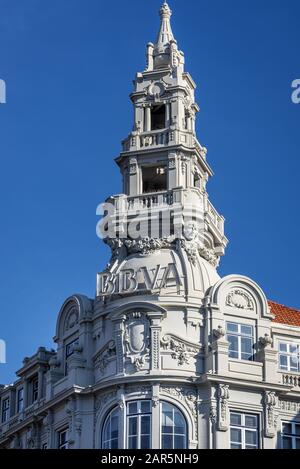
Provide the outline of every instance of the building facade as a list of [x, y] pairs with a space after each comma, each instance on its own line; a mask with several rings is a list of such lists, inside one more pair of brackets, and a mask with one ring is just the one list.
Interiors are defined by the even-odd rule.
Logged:
[[170, 25], [171, 10], [165, 2], [160, 9], [161, 24], [156, 43], [147, 45], [147, 68], [141, 73], [137, 73], [131, 98], [134, 110], [133, 130], [122, 143], [122, 151], [117, 160], [123, 179], [122, 194], [110, 197], [106, 202], [107, 211], [98, 228], [112, 252], [109, 264], [97, 277], [97, 295], [92, 299], [79, 294], [68, 298], [59, 311], [55, 336], [56, 351], [40, 347], [34, 356], [24, 359], [15, 383], [0, 387], [0, 448], [64, 448], [211, 449], [300, 448], [300, 312], [268, 301], [262, 289], [251, 279], [240, 275], [218, 276], [217, 267], [228, 242], [224, 234], [224, 219], [209, 201], [205, 185], [213, 173], [207, 161], [207, 150], [196, 140], [195, 121], [199, 108], [195, 100], [195, 82], [184, 69], [184, 54], [179, 50]]

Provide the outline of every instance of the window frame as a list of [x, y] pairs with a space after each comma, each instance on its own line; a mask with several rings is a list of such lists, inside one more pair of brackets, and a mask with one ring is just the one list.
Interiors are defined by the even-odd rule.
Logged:
[[[79, 337], [76, 337], [76, 338], [70, 341], [65, 343], [65, 368], [64, 373], [65, 371], [65, 377], [68, 373], [68, 360], [74, 353], [74, 345], [79, 345]], [[68, 352], [68, 348], [71, 347], [72, 345], [72, 349], [71, 352]]]
[[[120, 408], [115, 406], [107, 413], [102, 426], [101, 433], [101, 448], [106, 450], [115, 449], [111, 447], [111, 443], [113, 440], [117, 440], [117, 449], [119, 449], [119, 440], [120, 434], [119, 430], [120, 422]], [[105, 434], [106, 426], [109, 420], [110, 422], [110, 427], [111, 425], [111, 418], [114, 413], [116, 413], [118, 417], [118, 433], [116, 438], [111, 438], [111, 430], [110, 433], [110, 438], [108, 439], [104, 439]], [[108, 443], [108, 447], [106, 447], [107, 442]]]
[[[296, 426], [299, 426], [300, 429], [300, 421], [295, 421], [282, 420], [281, 423], [281, 449], [287, 449], [283, 447], [283, 439], [286, 438], [290, 439], [292, 443], [292, 448], [290, 449], [297, 449], [296, 447], [296, 443], [298, 439], [300, 443], [300, 432], [298, 436], [295, 430]], [[286, 424], [291, 425], [292, 429], [292, 433], [283, 433], [283, 425]]]
[[[19, 413], [23, 411], [24, 409], [24, 387], [21, 387], [17, 389], [16, 409], [17, 413]], [[20, 399], [20, 392], [22, 396]]]
[[[10, 397], [8, 396], [2, 399], [1, 412], [1, 423], [6, 423], [10, 418]], [[6, 407], [6, 403], [8, 404]]]
[[[230, 442], [230, 449], [236, 449], [238, 448], [232, 448], [232, 445], [238, 445], [242, 446], [239, 449], [260, 449], [260, 418], [259, 414], [250, 412], [240, 411], [235, 410], [231, 409], [230, 412], [229, 438]], [[256, 433], [256, 445], [248, 444], [246, 442], [246, 432]], [[234, 429], [241, 431], [241, 442], [233, 441], [231, 435], [231, 430]], [[241, 425], [235, 425], [231, 423], [231, 417], [233, 414], [241, 416]], [[256, 427], [246, 426], [246, 417], [256, 417]], [[251, 446], [251, 448], [248, 447]]]
[[33, 404], [38, 401], [39, 395], [39, 380], [38, 376], [36, 376], [32, 378], [30, 383], [31, 385], [31, 403]]
[[[163, 400], [160, 403], [160, 426], [159, 424], [160, 432], [160, 449], [163, 450], [168, 450], [167, 448], [163, 448], [163, 435], [172, 435], [172, 439], [173, 447], [171, 450], [179, 450], [188, 449], [188, 444], [189, 440], [188, 438], [189, 430], [188, 423], [184, 414], [180, 408], [176, 405], [167, 401]], [[175, 421], [174, 414], [174, 410], [175, 410], [180, 413], [185, 425], [185, 432], [183, 435], [179, 434], [177, 434], [173, 431], [172, 433], [163, 433], [162, 429], [163, 409], [163, 404], [167, 404], [172, 407], [173, 415], [173, 422]], [[185, 448], [176, 448], [175, 445], [175, 437], [178, 436], [184, 436], [185, 444]], [[175, 426], [176, 425], [172, 425], [174, 431]]]
[[[152, 443], [152, 403], [151, 399], [140, 399], [134, 400], [127, 401], [126, 406], [126, 424], [125, 428], [126, 436], [126, 446], [129, 450], [129, 439], [135, 436], [137, 440], [137, 448], [131, 448], [134, 449], [151, 449]], [[148, 434], [141, 434], [141, 421], [144, 416], [148, 416], [150, 420], [149, 433], [149, 448], [141, 448], [141, 442], [142, 436], [146, 435]], [[129, 430], [130, 426], [129, 423], [131, 419], [136, 419], [136, 435], [129, 435]], [[136, 403], [137, 405], [137, 413], [129, 413], [129, 406]], [[141, 405], [146, 402], [149, 403], [149, 412], [143, 412], [141, 409]]]
[[[236, 360], [241, 360], [249, 362], [253, 362], [255, 357], [255, 328], [253, 324], [241, 322], [238, 322], [230, 320], [226, 320], [226, 339], [229, 343], [228, 336], [233, 336], [237, 338], [238, 344], [237, 350], [231, 350], [237, 353], [237, 357], [230, 356], [231, 349], [229, 345], [228, 353], [229, 359]], [[242, 355], [246, 353], [242, 351], [242, 339], [244, 338], [251, 339], [251, 344], [252, 355], [247, 358], [243, 358]], [[242, 327], [250, 327], [252, 331], [251, 335], [246, 334], [241, 332]], [[237, 332], [232, 332], [228, 331], [228, 325], [231, 324], [237, 326], [238, 330]]]
[[[283, 372], [294, 373], [299, 373], [300, 371], [300, 344], [296, 342], [292, 342], [287, 340], [280, 340], [279, 338], [278, 343], [278, 365], [279, 371]], [[292, 357], [296, 355], [297, 357], [297, 370], [295, 370], [291, 369], [291, 365]], [[280, 361], [281, 356], [283, 356], [287, 357], [287, 368], [282, 367]], [[290, 347], [292, 346], [296, 346], [297, 348], [297, 354], [290, 352]], [[281, 351], [280, 350], [280, 346], [284, 344], [287, 348], [287, 352]]]
[[[64, 450], [69, 448], [69, 430], [68, 428], [64, 428], [58, 431], [57, 432], [58, 449], [62, 449]], [[62, 435], [66, 435], [66, 440], [64, 441], [62, 441]]]

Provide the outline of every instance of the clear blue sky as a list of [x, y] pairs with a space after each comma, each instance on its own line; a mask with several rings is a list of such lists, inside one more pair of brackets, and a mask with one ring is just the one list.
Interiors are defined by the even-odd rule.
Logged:
[[[96, 271], [102, 271], [110, 253], [95, 235], [96, 206], [110, 194], [121, 192], [119, 171], [113, 160], [120, 150], [120, 142], [132, 127], [132, 110], [128, 97], [135, 72], [145, 69], [145, 43], [155, 39], [159, 24], [158, 11], [161, 0], [50, 0], [0, 0], [0, 77], [7, 82], [7, 105], [0, 105], [0, 147], [1, 169], [0, 199], [1, 219], [0, 242], [0, 337], [7, 342], [8, 365], [0, 365], [0, 382], [11, 382], [24, 356], [34, 353], [39, 345], [51, 347], [58, 310], [66, 297], [75, 292], [95, 296]], [[226, 218], [226, 233], [230, 243], [219, 270], [221, 275], [240, 273], [251, 277], [260, 284], [270, 299], [300, 308], [299, 285], [299, 190], [300, 106], [291, 102], [291, 82], [300, 76], [299, 46], [300, 42], [300, 0], [169, 0], [173, 11], [172, 26], [180, 47], [186, 54], [186, 67], [198, 85], [197, 100], [201, 108], [197, 124], [198, 138], [208, 149], [208, 159], [216, 174], [207, 187], [214, 205]]]

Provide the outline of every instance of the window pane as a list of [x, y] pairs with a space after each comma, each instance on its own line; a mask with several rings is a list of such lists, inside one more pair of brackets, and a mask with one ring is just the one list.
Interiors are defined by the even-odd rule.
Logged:
[[291, 436], [292, 432], [292, 425], [289, 423], [283, 423], [282, 426], [282, 432], [285, 434], [290, 434]]
[[118, 449], [118, 439], [113, 439], [111, 442], [111, 449]]
[[141, 419], [141, 433], [142, 435], [146, 435], [150, 434], [150, 416], [148, 415], [146, 416], [142, 416]]
[[129, 437], [128, 441], [129, 443], [129, 449], [137, 449], [137, 437], [135, 436], [133, 437]]
[[230, 421], [231, 425], [236, 426], [240, 426], [241, 424], [241, 414], [234, 413], [230, 413]]
[[173, 449], [173, 439], [172, 435], [162, 435], [162, 449]]
[[296, 354], [297, 356], [298, 352], [298, 346], [295, 344], [290, 344], [290, 353], [292, 354]]
[[292, 371], [298, 371], [299, 365], [299, 359], [298, 355], [293, 354], [293, 355], [290, 356], [290, 367]]
[[296, 435], [300, 435], [300, 424], [295, 424], [295, 433]]
[[137, 417], [132, 417], [130, 418], [129, 419], [129, 435], [137, 435]]
[[254, 428], [258, 427], [257, 426], [257, 417], [255, 416], [246, 415], [245, 418], [245, 426], [249, 428], [253, 427]]
[[185, 432], [185, 423], [184, 419], [182, 415], [179, 411], [175, 410], [174, 415], [174, 421], [175, 427], [174, 432], [177, 434], [184, 434]]
[[175, 435], [174, 440], [174, 449], [185, 449], [185, 436]]
[[234, 323], [229, 323], [228, 321], [227, 326], [227, 331], [229, 332], [233, 332], [238, 333], [238, 324]]
[[252, 340], [253, 339], [249, 338], [242, 337], [241, 340], [241, 350], [243, 355], [247, 356], [251, 356], [253, 352], [252, 345]]
[[145, 435], [141, 437], [141, 449], [151, 449], [150, 446], [151, 446], [150, 443], [150, 435]]
[[241, 332], [242, 334], [252, 336], [253, 332], [252, 334], [252, 326], [249, 326], [241, 325]]
[[242, 445], [241, 444], [231, 443], [231, 449], [242, 449]]
[[280, 343], [279, 346], [279, 351], [283, 352], [287, 352], [287, 344], [284, 343]]
[[239, 429], [231, 428], [231, 442], [237, 443], [241, 443], [242, 439], [241, 434], [241, 430]]
[[137, 402], [132, 402], [134, 403], [129, 403], [128, 406], [128, 414], [136, 414], [137, 412]]
[[300, 440], [298, 437], [296, 440], [295, 438], [295, 442], [296, 448], [294, 449], [300, 449]]
[[288, 368], [288, 360], [287, 356], [283, 355], [280, 355], [280, 368], [283, 369], [287, 370]]
[[141, 412], [144, 413], [150, 413], [151, 411], [150, 401], [142, 401], [141, 404]]
[[163, 416], [162, 423], [163, 421], [163, 426], [168, 426], [172, 427], [173, 425], [173, 412], [171, 411], [163, 411]]
[[239, 346], [239, 341], [237, 336], [233, 335], [229, 335], [228, 334], [227, 339], [229, 343], [229, 351], [232, 352], [238, 352]]
[[282, 440], [282, 448], [285, 449], [292, 449], [292, 438], [287, 437], [283, 437]]
[[245, 430], [245, 440], [246, 444], [251, 445], [256, 445], [257, 443], [257, 436], [256, 431], [253, 431]]

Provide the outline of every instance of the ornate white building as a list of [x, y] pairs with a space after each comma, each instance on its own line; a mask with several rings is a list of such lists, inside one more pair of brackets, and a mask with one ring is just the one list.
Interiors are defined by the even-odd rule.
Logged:
[[[199, 108], [195, 101], [195, 82], [184, 69], [184, 54], [178, 48], [170, 26], [171, 9], [165, 2], [160, 9], [161, 24], [157, 40], [147, 45], [147, 69], [136, 76], [131, 97], [134, 109], [134, 129], [122, 143], [122, 151], [117, 160], [123, 179], [123, 193], [109, 198], [113, 210], [107, 218], [105, 242], [112, 248], [112, 257], [105, 271], [97, 275], [97, 296], [93, 300], [78, 294], [68, 298], [59, 311], [55, 336], [56, 352], [39, 348], [35, 355], [24, 360], [15, 383], [0, 387], [0, 448], [200, 448], [300, 448], [300, 312], [268, 301], [262, 290], [253, 280], [240, 275], [218, 276], [217, 267], [227, 245], [224, 229], [224, 220], [208, 199], [206, 184], [212, 172], [207, 160], [207, 150], [196, 140], [195, 119]], [[166, 235], [164, 221], [169, 214], [170, 221]], [[134, 223], [137, 212], [140, 218], [138, 226]]]

